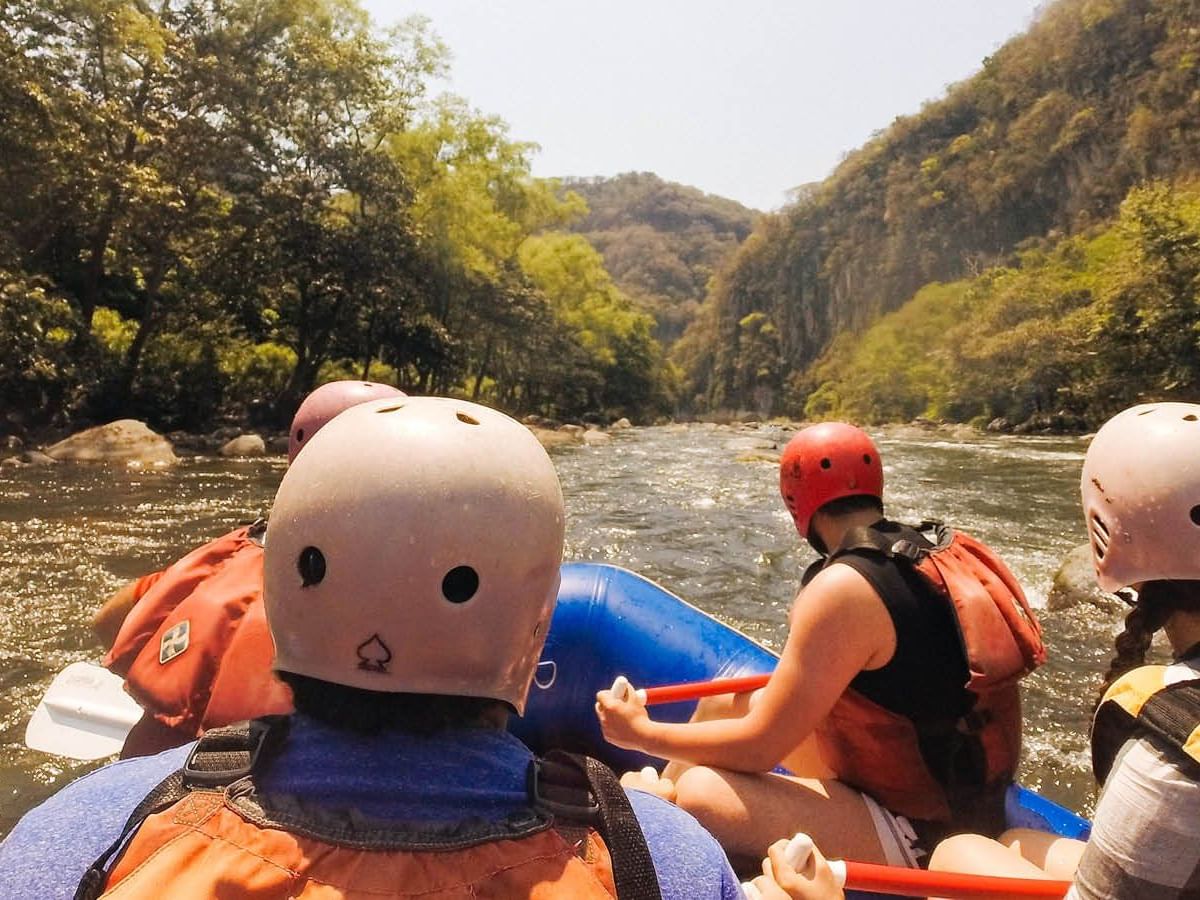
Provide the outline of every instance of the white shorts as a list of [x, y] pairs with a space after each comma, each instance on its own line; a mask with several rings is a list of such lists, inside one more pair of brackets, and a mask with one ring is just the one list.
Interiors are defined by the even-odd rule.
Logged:
[[893, 814], [868, 795], [862, 794], [861, 796], [870, 814], [888, 865], [909, 868], [920, 868], [919, 858], [928, 854], [927, 850], [919, 846], [917, 835], [911, 824], [905, 817]]

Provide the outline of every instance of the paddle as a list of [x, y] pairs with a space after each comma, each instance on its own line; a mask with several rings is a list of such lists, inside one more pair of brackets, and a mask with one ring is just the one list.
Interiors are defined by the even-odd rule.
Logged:
[[[1070, 887], [1071, 882], [1022, 878], [1015, 878], [922, 870], [843, 860], [829, 860], [828, 864], [840, 887], [885, 894], [907, 896], [934, 896], [956, 900], [1010, 900], [1014, 898], [1053, 898], [1061, 900]], [[785, 861], [798, 871], [805, 867], [814, 847], [809, 835], [798, 833], [789, 842], [784, 854]], [[756, 900], [761, 896], [753, 884], [743, 884], [747, 897]]]
[[1063, 898], [1071, 886], [1071, 882], [1050, 880], [978, 875], [963, 873], [932, 871], [880, 865], [844, 860], [833, 860], [829, 865], [836, 866], [839, 862], [845, 869], [845, 887], [849, 889], [904, 896], [933, 896], [955, 900], [1009, 900], [1013, 898]]
[[97, 665], [86, 662], [76, 662], [68, 666], [56, 676], [30, 719], [25, 735], [25, 743], [29, 748], [81, 760], [96, 760], [119, 752], [129, 731], [143, 715], [143, 709], [124, 691], [122, 678]]
[[695, 700], [703, 697], [731, 693], [741, 693], [757, 689], [766, 685], [770, 677], [768, 672], [753, 675], [670, 685], [635, 690], [625, 676], [618, 676], [611, 689], [616, 696], [622, 699], [627, 699], [630, 692], [636, 693], [645, 705], [652, 705]]

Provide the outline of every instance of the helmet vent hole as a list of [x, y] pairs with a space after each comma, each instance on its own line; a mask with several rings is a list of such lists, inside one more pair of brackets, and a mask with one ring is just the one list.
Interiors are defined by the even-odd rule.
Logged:
[[296, 430], [296, 440], [298, 443], [303, 442], [305, 436], [305, 431], [302, 427]]
[[1153, 407], [1142, 411], [1137, 414], [1140, 417], [1149, 414], [1154, 411]]
[[1098, 561], [1102, 561], [1106, 555], [1109, 545], [1110, 533], [1108, 527], [1098, 515], [1093, 514], [1090, 519], [1091, 525], [1091, 541], [1094, 553]]
[[324, 579], [326, 572], [326, 562], [322, 552], [314, 546], [308, 546], [302, 550], [299, 556], [297, 565], [303, 587], [311, 586], [319, 583]]
[[465, 413], [459, 412], [455, 415], [459, 421], [471, 425], [479, 425], [480, 423], [477, 419]]
[[404, 408], [404, 404], [397, 404], [381, 408], [376, 410], [376, 413], [380, 414], [396, 412]]
[[868, 465], [870, 465], [872, 461], [871, 455], [867, 454], [863, 454], [863, 462]]
[[1193, 422], [1197, 421], [1198, 417], [1194, 414], [1188, 414], [1183, 417], [1183, 421]]
[[448, 572], [443, 578], [442, 589], [444, 597], [452, 603], [463, 603], [471, 599], [477, 591], [479, 586], [479, 576], [471, 566], [458, 566]]
[[1200, 526], [1200, 504], [1192, 507], [1189, 513], [1190, 518], [1193, 524]]
[[830, 469], [832, 464], [831, 460], [827, 457], [821, 459], [820, 465], [822, 469]]

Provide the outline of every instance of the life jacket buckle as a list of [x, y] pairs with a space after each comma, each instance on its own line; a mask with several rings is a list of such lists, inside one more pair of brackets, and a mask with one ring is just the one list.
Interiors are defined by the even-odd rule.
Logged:
[[906, 539], [900, 539], [893, 543], [890, 549], [891, 556], [899, 556], [907, 559], [914, 563], [920, 560], [926, 551], [914, 542]]
[[558, 819], [585, 824], [590, 826], [599, 822], [601, 810], [585, 779], [570, 767], [542, 758], [536, 758], [530, 763], [527, 774], [527, 791], [534, 808]]
[[286, 716], [267, 716], [236, 726], [210, 730], [204, 734], [190, 752], [182, 770], [184, 785], [206, 788], [224, 788], [251, 774], [256, 768], [265, 749], [276, 746], [287, 731]]

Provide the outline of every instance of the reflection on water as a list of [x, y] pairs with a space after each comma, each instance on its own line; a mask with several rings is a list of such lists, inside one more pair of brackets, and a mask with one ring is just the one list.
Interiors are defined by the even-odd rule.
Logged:
[[[166, 472], [69, 465], [0, 472], [0, 771], [5, 789], [0, 802], [0, 834], [26, 809], [88, 767], [29, 751], [22, 744], [25, 722], [54, 674], [74, 659], [98, 659], [101, 650], [89, 632], [88, 617], [102, 598], [129, 579], [162, 566], [194, 546], [266, 511], [285, 465], [282, 458], [256, 461], [192, 460]], [[770, 425], [751, 431], [696, 424], [616, 432], [610, 445], [561, 449], [555, 455], [568, 503], [568, 559], [611, 562], [637, 571], [779, 650], [785, 638], [785, 612], [812, 552], [800, 543], [779, 498], [773, 452], [791, 433]], [[1040, 608], [1058, 564], [1070, 548], [1085, 541], [1078, 513], [1078, 475], [1085, 449], [1082, 440], [980, 436], [962, 442], [906, 428], [877, 433], [885, 464], [888, 513], [899, 519], [943, 518], [993, 545], [1011, 565]], [[1085, 733], [1087, 714], [1117, 624], [1089, 608], [1042, 615], [1051, 655], [1050, 663], [1027, 681], [1025, 782], [1072, 806], [1088, 808], [1092, 791]]]

